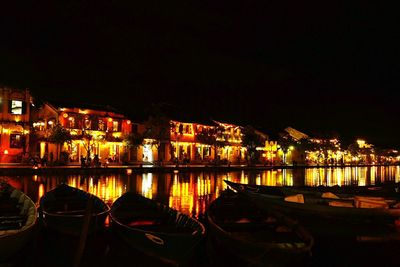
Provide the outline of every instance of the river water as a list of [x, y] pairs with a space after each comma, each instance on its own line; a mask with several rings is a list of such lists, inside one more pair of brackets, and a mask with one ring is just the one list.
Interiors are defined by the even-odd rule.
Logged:
[[[133, 191], [168, 205], [182, 212], [203, 220], [205, 212], [208, 206], [226, 187], [224, 179], [236, 182], [262, 185], [279, 186], [283, 185], [290, 186], [317, 186], [321, 185], [330, 186], [338, 185], [343, 186], [353, 186], [376, 185], [400, 182], [400, 166], [378, 166], [373, 167], [315, 168], [280, 169], [257, 171], [207, 172], [194, 172], [190, 171], [172, 172], [155, 172], [139, 173], [129, 170], [124, 174], [88, 175], [39, 175], [17, 176], [0, 176], [0, 180], [6, 180], [15, 187], [26, 193], [36, 202], [47, 192], [63, 182], [94, 194], [98, 196], [111, 206], [114, 201], [127, 191]], [[387, 255], [392, 255], [393, 250], [400, 251], [397, 245], [382, 249], [381, 245], [366, 249], [354, 246], [334, 243], [328, 240], [324, 246], [315, 247], [310, 267], [323, 266], [397, 266], [397, 251], [391, 259]], [[88, 252], [81, 266], [127, 266], [126, 262], [130, 262], [136, 266], [162, 266], [157, 263], [151, 263], [152, 259], [146, 258], [141, 254], [134, 254], [117, 240], [110, 243], [108, 239], [100, 238], [95, 245], [88, 245], [86, 251], [94, 250], [93, 255]], [[52, 237], [44, 239], [40, 235], [31, 256], [25, 258], [23, 266], [41, 267], [54, 266], [70, 266], [70, 254], [65, 255], [59, 254], [68, 248], [74, 252], [75, 243], [69, 246], [64, 240], [58, 241], [60, 249], [55, 249], [53, 245], [59, 237]], [[198, 252], [202, 255], [197, 258], [201, 267], [219, 266], [225, 266], [225, 260], [215, 265], [209, 263], [203, 252]], [[372, 261], [366, 256], [376, 255]], [[102, 249], [96, 247], [101, 245]]]
[[386, 183], [400, 182], [400, 166], [374, 166], [372, 167], [315, 168], [281, 169], [257, 171], [209, 172], [201, 172], [137, 173], [128, 171], [124, 174], [108, 175], [90, 175], [46, 176], [38, 175], [1, 177], [30, 196], [36, 203], [42, 195], [62, 182], [97, 195], [109, 205], [124, 193], [128, 191], [133, 191], [168, 205], [184, 213], [201, 218], [211, 201], [218, 197], [221, 191], [226, 188], [224, 179], [236, 182], [262, 185], [279, 186], [283, 185], [290, 186], [317, 186], [321, 185], [328, 186], [338, 185], [343, 186], [351, 186], [378, 185]]

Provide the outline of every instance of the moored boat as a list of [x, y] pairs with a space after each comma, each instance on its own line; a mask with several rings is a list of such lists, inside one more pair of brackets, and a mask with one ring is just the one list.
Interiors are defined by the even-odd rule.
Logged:
[[28, 244], [30, 240], [34, 237], [34, 233], [37, 220], [37, 209], [35, 204], [27, 195], [5, 183], [1, 183], [0, 186], [0, 262], [4, 261], [15, 255]]
[[[81, 234], [86, 214], [90, 219], [88, 229], [88, 234], [104, 228], [104, 224], [110, 209], [101, 199], [94, 195], [77, 188], [71, 187], [65, 184], [61, 184], [45, 194], [40, 200], [40, 210], [42, 214], [44, 225], [49, 228], [64, 234], [77, 236]], [[92, 205], [89, 205], [89, 201], [92, 201]]]
[[127, 192], [114, 202], [111, 208], [110, 214], [112, 226], [116, 233], [132, 247], [154, 257], [166, 262], [178, 265], [186, 263], [190, 260], [197, 247], [205, 235], [205, 228], [200, 222], [190, 216], [186, 215], [155, 201], [132, 192]]
[[387, 184], [367, 186], [267, 186], [263, 185], [241, 184], [226, 181], [227, 185], [232, 185], [236, 184], [254, 192], [272, 194], [289, 195], [301, 193], [302, 194], [308, 194], [323, 193], [327, 192], [335, 194], [342, 197], [342, 198], [351, 197], [355, 195], [371, 197], [383, 197], [393, 199], [400, 199], [400, 194], [398, 184]]
[[228, 190], [210, 204], [207, 213], [207, 218], [210, 229], [210, 238], [215, 250], [226, 254], [224, 258], [232, 259], [229, 265], [242, 266], [297, 266], [306, 265], [311, 255], [311, 250], [313, 243], [313, 238], [310, 233], [295, 221], [279, 213], [271, 211], [262, 211], [250, 201], [243, 197]]
[[231, 187], [257, 204], [260, 208], [277, 210], [286, 214], [289, 214], [297, 219], [316, 236], [323, 236], [348, 237], [355, 238], [359, 240], [392, 241], [399, 239], [398, 229], [400, 214], [400, 203], [398, 199], [384, 196], [376, 196], [372, 197], [368, 196], [346, 194], [345, 196], [329, 192], [319, 191], [296, 191], [296, 188], [281, 190], [283, 188], [241, 184], [228, 181], [224, 181]]

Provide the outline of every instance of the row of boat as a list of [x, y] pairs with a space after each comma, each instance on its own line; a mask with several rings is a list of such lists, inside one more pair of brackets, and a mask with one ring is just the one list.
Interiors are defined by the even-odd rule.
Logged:
[[[247, 185], [224, 181], [235, 191], [227, 190], [208, 207], [206, 224], [210, 230], [209, 239], [214, 251], [224, 251], [234, 259], [237, 265], [289, 266], [309, 260], [314, 243], [314, 238], [331, 234], [371, 241], [396, 240], [400, 214], [399, 198], [393, 188], [359, 187], [351, 191], [340, 188], [308, 188], [274, 187]], [[38, 210], [32, 200], [20, 191], [6, 184], [1, 184], [0, 193], [0, 262], [17, 253], [30, 241], [39, 217], [45, 227], [67, 235], [80, 236], [89, 235], [104, 228], [106, 217], [110, 216], [112, 228], [119, 237], [132, 247], [167, 262], [179, 265], [188, 261], [206, 236], [206, 228], [200, 221], [157, 202], [132, 192], [126, 193], [114, 202], [110, 208], [98, 197], [63, 183], [41, 197]], [[334, 221], [335, 231], [331, 230]]]

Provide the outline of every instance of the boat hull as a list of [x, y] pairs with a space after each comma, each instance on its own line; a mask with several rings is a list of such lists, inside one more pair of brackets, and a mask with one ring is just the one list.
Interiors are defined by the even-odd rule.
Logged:
[[[118, 199], [112, 206], [110, 215], [112, 224], [113, 231], [132, 248], [163, 261], [171, 264], [178, 265], [186, 263], [190, 260], [195, 252], [196, 248], [203, 239], [205, 232], [204, 226], [196, 220], [178, 212], [161, 204], [137, 195], [133, 193], [128, 192]], [[169, 222], [165, 224], [145, 226], [131, 226], [123, 222], [120, 215], [118, 215], [119, 211], [128, 203], [130, 204], [135, 203], [139, 205], [135, 207], [139, 209], [142, 204], [141, 208], [151, 210], [157, 209], [160, 213], [159, 215]], [[140, 220], [146, 220], [146, 216], [141, 216], [139, 211]], [[176, 231], [177, 227], [188, 228], [182, 230]], [[154, 213], [152, 218], [154, 219]]]
[[[105, 221], [108, 215], [110, 208], [100, 199], [98, 197], [84, 191], [62, 184], [45, 194], [40, 201], [40, 210], [41, 217], [46, 228], [63, 234], [77, 236], [81, 235], [85, 218], [85, 216], [90, 216], [90, 219], [87, 233], [90, 234], [105, 228]], [[80, 211], [63, 211], [61, 207], [69, 205], [73, 206], [72, 202], [76, 206], [80, 207]], [[87, 211], [89, 198], [93, 203], [91, 211]]]
[[[258, 191], [256, 186], [253, 185], [249, 186], [226, 181], [228, 185], [252, 201], [258, 206], [263, 209], [273, 209], [292, 216], [298, 220], [317, 237], [328, 237], [373, 240], [389, 240], [398, 239], [396, 222], [400, 217], [400, 209], [396, 208], [385, 209], [381, 208], [358, 208], [334, 206], [330, 206], [325, 203], [335, 199], [313, 201], [307, 202], [307, 195], [304, 195], [305, 203], [300, 203], [285, 201], [285, 194], [280, 194], [272, 190], [270, 195], [265, 187], [260, 187]], [[319, 201], [324, 201], [323, 206]]]
[[13, 230], [0, 230], [0, 262], [6, 261], [10, 258], [17, 255], [21, 250], [27, 246], [30, 241], [34, 238], [37, 228], [37, 221], [38, 215], [36, 206], [34, 202], [26, 195], [20, 191], [16, 189], [12, 189], [13, 193], [16, 197], [23, 208], [26, 209], [26, 213], [24, 213], [27, 217], [25, 225], [19, 229]]
[[[210, 205], [207, 214], [210, 232], [210, 240], [212, 244], [213, 250], [226, 255], [223, 257], [233, 259], [228, 265], [241, 266], [288, 266], [306, 264], [310, 258], [313, 239], [311, 235], [301, 226], [294, 221], [281, 214], [277, 214], [273, 212], [262, 212], [246, 199], [228, 192], [224, 192], [221, 196]], [[280, 227], [284, 227], [288, 232], [283, 234], [276, 231]]]

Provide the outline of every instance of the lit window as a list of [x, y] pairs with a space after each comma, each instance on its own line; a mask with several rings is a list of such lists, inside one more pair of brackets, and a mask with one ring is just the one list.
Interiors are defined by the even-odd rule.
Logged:
[[91, 120], [89, 119], [85, 119], [85, 123], [84, 121], [85, 125], [85, 127], [86, 129], [90, 129], [91, 127]]
[[116, 132], [118, 131], [118, 121], [113, 121], [113, 131]]
[[10, 148], [22, 148], [23, 144], [23, 139], [21, 135], [22, 134], [11, 134], [10, 137]]
[[75, 128], [75, 118], [71, 116], [70, 116], [68, 120], [68, 127], [71, 128]]
[[23, 114], [23, 102], [18, 100], [12, 100], [11, 102], [11, 106], [10, 113], [12, 114], [19, 115]]
[[99, 120], [98, 123], [98, 130], [103, 131], [105, 130], [105, 124], [103, 120]]

